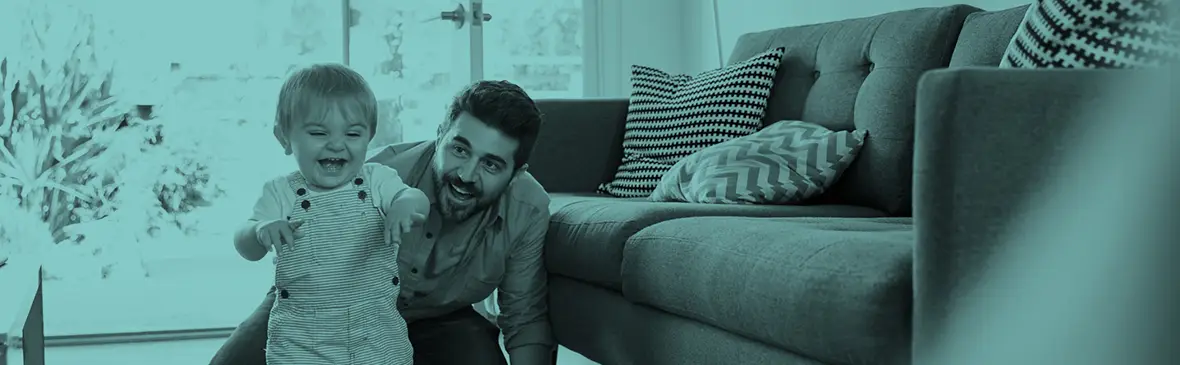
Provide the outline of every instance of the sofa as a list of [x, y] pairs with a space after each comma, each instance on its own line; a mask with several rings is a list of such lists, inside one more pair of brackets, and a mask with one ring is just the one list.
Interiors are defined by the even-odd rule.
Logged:
[[[955, 215], [961, 180], [981, 177], [980, 164], [1005, 165], [979, 156], [927, 156], [922, 153], [953, 154], [962, 138], [972, 147], [1008, 137], [987, 128], [998, 121], [1034, 123], [1047, 115], [1035, 105], [1084, 84], [1069, 73], [996, 68], [1028, 6], [989, 12], [967, 5], [897, 11], [871, 17], [743, 34], [728, 61], [733, 64], [772, 47], [786, 47], [763, 125], [782, 120], [804, 120], [836, 130], [868, 129], [869, 136], [856, 160], [837, 183], [820, 196], [800, 205], [740, 205], [663, 203], [595, 194], [598, 185], [612, 178], [620, 162], [627, 98], [539, 100], [546, 122], [530, 161], [530, 171], [551, 194], [551, 222], [544, 250], [549, 277], [549, 310], [558, 343], [601, 364], [909, 364], [921, 339], [933, 339], [961, 275], [968, 276], [972, 236], [957, 236], [963, 222]], [[1032, 136], [1019, 134], [1008, 146], [1016, 147]], [[915, 185], [915, 160], [925, 181]], [[985, 101], [1021, 104], [998, 109]], [[977, 100], [973, 109], [961, 109], [966, 100]], [[997, 193], [988, 204], [1000, 207]], [[931, 125], [916, 134], [915, 125]]]

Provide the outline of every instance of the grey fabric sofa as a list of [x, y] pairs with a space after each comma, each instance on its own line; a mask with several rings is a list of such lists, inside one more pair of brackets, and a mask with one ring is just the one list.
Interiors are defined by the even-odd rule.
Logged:
[[[915, 274], [915, 257], [940, 257], [953, 249], [935, 247], [915, 254], [914, 203], [953, 198], [953, 187], [932, 188], [934, 196], [913, 188], [914, 162], [929, 159], [915, 154], [915, 123], [960, 123], [936, 111], [971, 95], [966, 82], [987, 82], [979, 73], [994, 73], [1011, 83], [1027, 72], [995, 69], [1027, 7], [991, 12], [960, 4], [948, 7], [914, 9], [865, 18], [743, 34], [728, 62], [737, 62], [771, 47], [787, 47], [764, 123], [800, 119], [838, 130], [867, 129], [870, 136], [858, 158], [835, 187], [816, 200], [800, 206], [752, 206], [661, 203], [596, 195], [595, 188], [612, 177], [622, 156], [621, 144], [627, 99], [540, 100], [547, 122], [531, 160], [530, 170], [552, 195], [551, 220], [545, 256], [550, 276], [550, 312], [555, 334], [560, 344], [602, 364], [895, 364], [910, 363], [915, 299], [948, 294], [958, 262], [925, 265]], [[1028, 109], [992, 109], [990, 116], [999, 120]], [[938, 288], [928, 293], [914, 293], [914, 281]], [[924, 79], [929, 70], [969, 67]], [[953, 231], [938, 231], [937, 238], [953, 237]], [[926, 304], [932, 308], [943, 305], [936, 299]]]

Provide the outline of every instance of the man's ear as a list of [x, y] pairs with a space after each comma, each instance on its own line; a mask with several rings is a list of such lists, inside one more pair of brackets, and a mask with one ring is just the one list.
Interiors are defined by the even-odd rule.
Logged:
[[291, 155], [292, 151], [288, 140], [278, 124], [273, 127], [273, 133], [276, 139], [284, 149], [285, 155]]
[[529, 165], [527, 163], [525, 164], [524, 164], [516, 170], [513, 174], [512, 180], [514, 181], [524, 173], [528, 170]]

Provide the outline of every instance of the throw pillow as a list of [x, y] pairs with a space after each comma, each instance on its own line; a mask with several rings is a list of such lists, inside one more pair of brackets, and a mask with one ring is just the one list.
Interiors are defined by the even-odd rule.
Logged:
[[1032, 4], [1004, 54], [1000, 68], [1126, 68], [1162, 65], [1167, 62], [1180, 59], [1180, 40], [1168, 17], [1166, 6], [1167, 0], [1038, 0]]
[[655, 68], [637, 65], [632, 66], [632, 90], [623, 140], [624, 156], [612, 180], [599, 186], [599, 192], [618, 197], [647, 197], [654, 189], [663, 174], [679, 160], [709, 146], [753, 133], [760, 128], [771, 90], [784, 53], [784, 48], [776, 48], [729, 66], [695, 75], [670, 74]]
[[819, 195], [835, 183], [857, 156], [866, 138], [866, 130], [833, 131], [818, 125], [801, 121], [780, 121], [754, 134], [734, 139], [702, 150], [678, 162], [663, 176], [656, 189], [650, 197], [651, 201], [726, 204], [794, 204]]

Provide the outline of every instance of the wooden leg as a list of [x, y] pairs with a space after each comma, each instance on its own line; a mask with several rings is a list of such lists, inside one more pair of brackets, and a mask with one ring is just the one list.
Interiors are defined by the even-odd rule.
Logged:
[[45, 359], [44, 334], [42, 281], [43, 270], [39, 270], [38, 277], [38, 284], [35, 296], [23, 329], [23, 341], [24, 365], [45, 365]]

